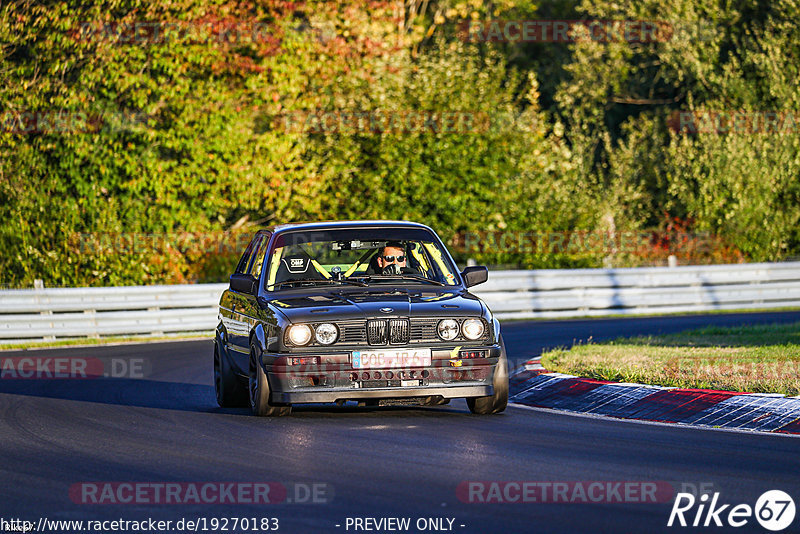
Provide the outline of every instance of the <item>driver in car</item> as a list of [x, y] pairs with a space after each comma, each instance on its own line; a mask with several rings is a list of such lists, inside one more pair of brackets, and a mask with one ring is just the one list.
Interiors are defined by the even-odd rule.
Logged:
[[417, 270], [407, 266], [408, 257], [406, 255], [405, 249], [402, 243], [398, 242], [388, 242], [377, 257], [378, 272], [385, 275], [400, 274], [404, 274], [409, 273], [414, 274], [418, 274]]
[[382, 272], [386, 270], [387, 266], [396, 265], [397, 267], [397, 273], [400, 273], [400, 268], [407, 267], [407, 260], [404, 249], [400, 243], [394, 242], [389, 242], [381, 251], [377, 259], [377, 263]]

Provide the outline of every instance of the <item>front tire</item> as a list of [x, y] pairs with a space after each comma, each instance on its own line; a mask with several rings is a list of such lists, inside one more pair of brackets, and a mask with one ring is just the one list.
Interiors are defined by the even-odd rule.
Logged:
[[505, 410], [507, 406], [509, 390], [507, 357], [504, 343], [501, 336], [500, 340], [501, 350], [500, 357], [496, 367], [493, 379], [493, 386], [494, 392], [491, 396], [467, 398], [467, 404], [471, 412], [474, 414], [486, 415], [499, 413]]
[[243, 407], [248, 405], [248, 399], [247, 390], [231, 368], [228, 358], [222, 352], [219, 347], [219, 343], [215, 339], [214, 346], [214, 380], [216, 399], [219, 406], [224, 408], [239, 407]]
[[257, 357], [259, 353], [255, 346], [251, 345], [249, 371], [249, 390], [250, 406], [254, 415], [261, 416], [283, 416], [291, 414], [291, 405], [276, 405], [271, 403], [270, 398], [271, 391], [269, 385], [268, 379], [260, 362]]

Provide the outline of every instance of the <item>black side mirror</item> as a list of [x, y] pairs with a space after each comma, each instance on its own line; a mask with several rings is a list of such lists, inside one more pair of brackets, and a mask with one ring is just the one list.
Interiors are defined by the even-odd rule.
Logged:
[[246, 274], [236, 273], [230, 276], [230, 288], [235, 291], [253, 295], [256, 293], [256, 280], [252, 275]]
[[484, 266], [470, 266], [472, 267], [467, 267], [462, 271], [461, 276], [463, 279], [466, 287], [471, 287], [486, 282], [488, 279], [488, 269]]

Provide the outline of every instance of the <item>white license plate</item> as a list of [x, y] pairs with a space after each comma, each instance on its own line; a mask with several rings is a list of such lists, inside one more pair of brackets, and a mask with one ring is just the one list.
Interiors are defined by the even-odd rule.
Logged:
[[432, 362], [431, 349], [427, 348], [423, 349], [394, 349], [374, 351], [352, 351], [352, 360], [353, 368], [358, 369], [372, 369], [416, 367], [431, 366]]

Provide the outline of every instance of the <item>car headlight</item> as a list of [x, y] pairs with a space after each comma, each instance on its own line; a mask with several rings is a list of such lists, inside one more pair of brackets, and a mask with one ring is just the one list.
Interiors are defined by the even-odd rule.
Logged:
[[319, 324], [315, 329], [315, 337], [317, 342], [324, 345], [329, 345], [335, 342], [338, 337], [338, 328], [334, 324], [328, 323]]
[[312, 333], [311, 329], [308, 325], [302, 324], [296, 324], [289, 327], [288, 334], [289, 339], [293, 345], [302, 346], [306, 345], [311, 341]]
[[446, 341], [449, 341], [454, 339], [458, 336], [459, 330], [458, 324], [456, 320], [450, 319], [440, 320], [437, 326], [437, 332], [440, 338]]
[[482, 337], [484, 333], [485, 329], [483, 321], [479, 319], [468, 319], [463, 322], [461, 329], [464, 337], [470, 340], [476, 340]]

